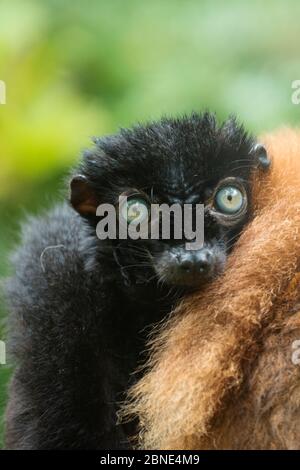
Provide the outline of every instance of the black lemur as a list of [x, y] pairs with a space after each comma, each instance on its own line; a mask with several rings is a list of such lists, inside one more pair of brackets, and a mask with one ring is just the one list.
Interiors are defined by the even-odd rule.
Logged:
[[[177, 301], [191, 288], [202, 287], [224, 269], [226, 257], [247, 219], [251, 202], [250, 178], [252, 168], [265, 161], [264, 149], [232, 118], [219, 126], [211, 113], [195, 114], [175, 119], [165, 118], [144, 126], [139, 125], [129, 130], [122, 130], [116, 135], [95, 139], [93, 150], [85, 152], [71, 179], [70, 201], [58, 206], [44, 216], [30, 219], [23, 229], [23, 241], [13, 258], [16, 274], [8, 281], [6, 289], [10, 314], [10, 331], [9, 348], [16, 365], [10, 388], [6, 419], [6, 449], [122, 449], [130, 447], [131, 426], [117, 423], [118, 407], [135, 378], [134, 371], [145, 358], [145, 347], [151, 325], [161, 321], [172, 309]], [[127, 194], [127, 209], [132, 218], [140, 214], [145, 206], [153, 203], [204, 204], [205, 240], [201, 249], [187, 251], [184, 238], [166, 240], [98, 239], [95, 229], [98, 221], [95, 210], [101, 202], [117, 205], [120, 194]]]

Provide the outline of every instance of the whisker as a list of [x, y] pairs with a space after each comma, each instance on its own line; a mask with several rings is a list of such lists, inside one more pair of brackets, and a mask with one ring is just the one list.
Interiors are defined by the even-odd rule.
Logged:
[[136, 267], [152, 267], [152, 264], [148, 263], [139, 263], [137, 264], [127, 265], [123, 265], [121, 266], [123, 270], [124, 269]]
[[245, 158], [243, 159], [237, 159], [232, 161], [231, 164], [234, 164], [240, 162], [253, 162], [254, 160], [250, 158]]
[[236, 167], [230, 170], [233, 172], [237, 170], [244, 169], [252, 169], [253, 167], [253, 165], [243, 165]]

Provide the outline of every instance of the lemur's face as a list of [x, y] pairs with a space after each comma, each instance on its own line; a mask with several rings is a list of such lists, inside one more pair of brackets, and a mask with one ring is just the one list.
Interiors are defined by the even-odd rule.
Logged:
[[[99, 204], [110, 203], [118, 209], [119, 216], [131, 224], [150, 223], [150, 204], [179, 204], [182, 208], [189, 203], [193, 209], [198, 204], [204, 204], [204, 244], [197, 249], [187, 249], [187, 240], [182, 230], [181, 238], [175, 237], [174, 227], [175, 219], [171, 217], [170, 239], [163, 239], [160, 232], [159, 239], [119, 239], [106, 241], [124, 275], [140, 283], [145, 283], [156, 280], [170, 285], [193, 287], [212, 279], [225, 268], [226, 258], [248, 218], [251, 201], [250, 182], [251, 170], [266, 158], [263, 148], [254, 150], [254, 141], [233, 119], [218, 127], [213, 116], [206, 114], [176, 119], [167, 119], [142, 127], [121, 131], [119, 135], [97, 140], [95, 150], [86, 154], [81, 170], [84, 178], [73, 178], [71, 203], [83, 215], [96, 224], [95, 209]], [[120, 195], [126, 195], [128, 201], [119, 209], [119, 199]]]

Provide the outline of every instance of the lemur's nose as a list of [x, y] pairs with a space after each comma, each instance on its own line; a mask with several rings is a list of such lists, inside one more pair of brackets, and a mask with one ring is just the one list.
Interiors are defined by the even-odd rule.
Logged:
[[211, 265], [212, 257], [210, 251], [206, 250], [200, 250], [202, 251], [186, 254], [179, 260], [179, 266], [182, 272], [191, 273], [195, 273], [197, 272], [204, 273], [208, 271]]

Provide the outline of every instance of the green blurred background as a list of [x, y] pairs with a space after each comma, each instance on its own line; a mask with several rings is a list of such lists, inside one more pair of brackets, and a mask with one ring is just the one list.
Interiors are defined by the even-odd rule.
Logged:
[[[211, 1], [205, 0], [91, 0], [87, 1], [23, 0], [0, 0], [0, 80], [5, 81], [7, 89], [6, 105], [0, 105], [0, 278], [9, 273], [8, 254], [18, 240], [18, 225], [26, 212], [37, 212], [63, 196], [65, 176], [83, 148], [89, 145], [90, 137], [112, 132], [136, 122], [156, 118], [164, 114], [175, 114], [208, 108], [217, 112], [221, 120], [234, 111], [254, 133], [269, 130], [284, 124], [297, 125], [300, 121], [300, 107], [291, 103], [292, 81], [300, 78], [300, 34], [299, 30], [300, 2], [296, 0]], [[11, 370], [8, 366], [0, 366], [0, 420], [3, 415], [6, 396], [6, 385]], [[0, 339], [5, 339], [5, 308], [0, 305]], [[0, 430], [0, 448], [2, 440], [2, 424]]]

